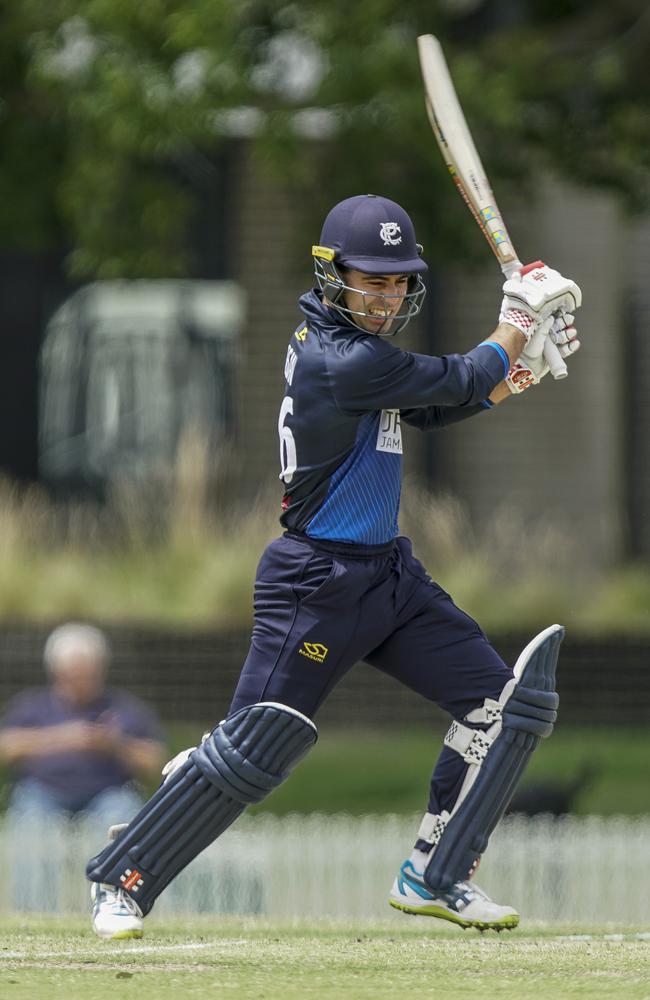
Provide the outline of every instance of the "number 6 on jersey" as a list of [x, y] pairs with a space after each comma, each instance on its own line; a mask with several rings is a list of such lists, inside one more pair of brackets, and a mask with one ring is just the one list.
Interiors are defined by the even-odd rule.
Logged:
[[287, 416], [293, 415], [293, 399], [289, 396], [285, 396], [281, 404], [278, 421], [278, 429], [280, 440], [280, 459], [281, 471], [279, 478], [287, 485], [291, 483], [293, 475], [297, 468], [297, 454], [295, 440], [290, 427], [285, 423]]

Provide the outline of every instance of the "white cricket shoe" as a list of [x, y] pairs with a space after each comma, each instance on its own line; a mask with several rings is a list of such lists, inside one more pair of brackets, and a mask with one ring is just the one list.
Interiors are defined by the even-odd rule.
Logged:
[[93, 904], [92, 927], [96, 934], [105, 939], [118, 939], [141, 938], [143, 934], [143, 919], [141, 911], [133, 899], [123, 890], [107, 884], [93, 883], [91, 887], [91, 897]]
[[416, 870], [411, 861], [407, 859], [402, 866], [392, 887], [389, 899], [390, 905], [407, 913], [441, 918], [457, 924], [464, 928], [474, 927], [482, 931], [492, 929], [498, 931], [514, 928], [519, 922], [519, 914], [512, 907], [500, 905], [494, 902], [478, 887], [467, 881], [456, 882], [450, 889], [433, 894], [425, 884], [422, 875]]

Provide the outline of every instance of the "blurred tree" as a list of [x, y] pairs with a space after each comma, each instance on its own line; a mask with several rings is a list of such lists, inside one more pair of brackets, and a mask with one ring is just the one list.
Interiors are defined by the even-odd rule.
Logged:
[[192, 206], [191, 171], [232, 135], [253, 137], [268, 164], [288, 182], [317, 218], [335, 198], [368, 189], [405, 199], [421, 218], [436, 219], [426, 242], [467, 252], [480, 242], [460, 203], [453, 199], [425, 115], [415, 48], [416, 34], [432, 31], [442, 38], [462, 102], [498, 193], [533, 184], [542, 168], [619, 191], [633, 208], [646, 207], [650, 200], [650, 65], [646, 56], [650, 39], [650, 8], [641, 0], [446, 0], [300, 0], [25, 0], [0, 6], [0, 198], [0, 239], [4, 244], [40, 249], [61, 238], [70, 246], [69, 268], [76, 276], [143, 276], [183, 274], [192, 268], [185, 233]]

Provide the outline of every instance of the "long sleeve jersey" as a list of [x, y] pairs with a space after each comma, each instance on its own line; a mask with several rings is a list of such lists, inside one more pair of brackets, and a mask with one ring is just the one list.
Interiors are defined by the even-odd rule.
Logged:
[[285, 486], [281, 524], [311, 537], [367, 545], [386, 543], [396, 536], [402, 473], [402, 420], [425, 431], [438, 428], [484, 411], [489, 394], [508, 372], [507, 354], [494, 342], [483, 343], [464, 355], [429, 356], [402, 350], [385, 339], [357, 329], [324, 304], [319, 292], [312, 290], [299, 300], [305, 319], [291, 338], [285, 364], [285, 393], [278, 422], [282, 471], [280, 477]]

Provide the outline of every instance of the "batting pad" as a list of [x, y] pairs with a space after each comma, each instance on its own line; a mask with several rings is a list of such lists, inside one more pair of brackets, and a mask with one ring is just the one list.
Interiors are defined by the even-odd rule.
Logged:
[[532, 640], [521, 654], [514, 669], [515, 681], [509, 681], [513, 688], [502, 708], [501, 719], [485, 732], [476, 731], [478, 748], [476, 759], [472, 761], [469, 754], [465, 757], [470, 766], [456, 803], [432, 852], [423, 878], [431, 891], [444, 890], [466, 878], [487, 846], [489, 836], [504, 813], [530, 757], [542, 738], [551, 735], [560, 699], [555, 691], [555, 674], [560, 645], [565, 631], [557, 624], [546, 629]]
[[317, 728], [308, 718], [287, 706], [270, 702], [263, 702], [242, 709], [220, 724], [156, 792], [118, 837], [88, 863], [86, 873], [89, 880], [123, 888], [137, 904], [144, 916], [150, 911], [157, 897], [181, 870], [224, 831], [241, 814], [248, 804], [260, 801], [286, 778], [291, 770], [313, 746], [317, 738]]

